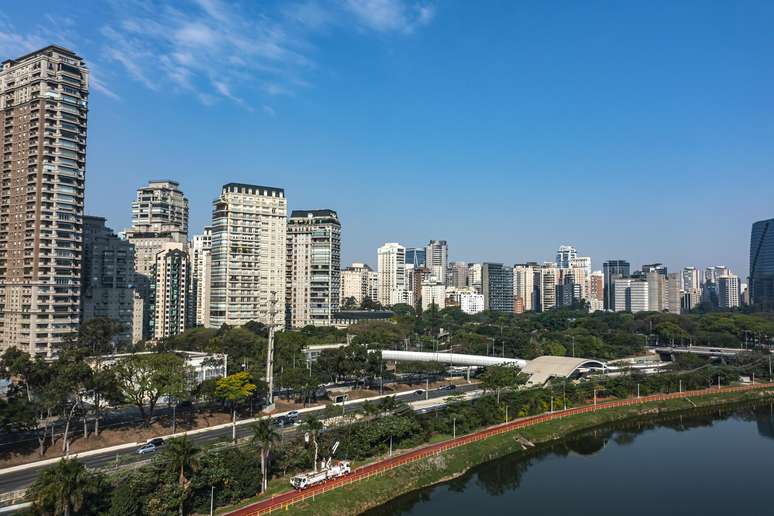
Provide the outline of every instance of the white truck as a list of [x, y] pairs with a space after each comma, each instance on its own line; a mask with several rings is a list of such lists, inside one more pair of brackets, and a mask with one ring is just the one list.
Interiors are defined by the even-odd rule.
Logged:
[[321, 468], [315, 472], [309, 472], [297, 475], [291, 478], [290, 482], [293, 487], [298, 490], [302, 490], [307, 488], [324, 482], [328, 480], [345, 476], [351, 473], [350, 461], [337, 461], [332, 466], [330, 457], [327, 461], [321, 461]]

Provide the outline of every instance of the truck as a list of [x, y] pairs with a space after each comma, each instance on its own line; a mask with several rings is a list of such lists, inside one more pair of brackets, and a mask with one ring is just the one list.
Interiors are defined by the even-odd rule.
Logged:
[[290, 481], [291, 485], [297, 490], [302, 490], [335, 478], [343, 477], [351, 473], [350, 461], [337, 461], [331, 466], [330, 460], [321, 462], [321, 469], [315, 472], [309, 472], [293, 476]]
[[332, 457], [339, 445], [338, 440], [332, 448], [330, 456], [327, 460], [323, 459], [320, 463], [320, 469], [315, 468], [314, 471], [296, 475], [291, 478], [290, 483], [297, 490], [302, 490], [327, 481], [333, 479], [345, 476], [351, 474], [351, 466], [349, 461], [343, 460], [338, 460], [332, 464]]

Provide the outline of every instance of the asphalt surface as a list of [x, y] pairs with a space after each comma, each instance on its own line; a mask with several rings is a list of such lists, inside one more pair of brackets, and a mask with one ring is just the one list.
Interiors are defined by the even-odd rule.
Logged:
[[[79, 459], [82, 463], [91, 468], [105, 468], [115, 464], [125, 464], [151, 460], [153, 454], [138, 455], [135, 449], [131, 448], [123, 451], [102, 453]], [[12, 473], [0, 474], [0, 495], [27, 488], [47, 465], [43, 465]], [[198, 447], [204, 447], [220, 442], [226, 442], [230, 440], [232, 432], [231, 426], [189, 436]], [[479, 385], [473, 384], [459, 385], [455, 390], [431, 389], [427, 395], [428, 399], [439, 398], [455, 393], [464, 393], [479, 389]], [[425, 400], [425, 394], [416, 394], [416, 391], [407, 391], [411, 394], [397, 394], [398, 399], [405, 402]], [[237, 430], [237, 438], [249, 436], [252, 431], [249, 425], [238, 425]], [[291, 438], [297, 430], [293, 427], [281, 428], [282, 439]], [[360, 407], [364, 401], [353, 401], [346, 404], [345, 411], [354, 410]], [[301, 412], [299, 420], [302, 420], [310, 414]]]

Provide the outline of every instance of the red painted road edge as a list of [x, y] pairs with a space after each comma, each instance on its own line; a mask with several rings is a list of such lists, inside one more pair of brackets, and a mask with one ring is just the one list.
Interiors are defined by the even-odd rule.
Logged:
[[562, 411], [527, 417], [490, 427], [470, 434], [431, 445], [397, 456], [363, 466], [355, 470], [349, 476], [331, 480], [303, 491], [288, 491], [227, 514], [237, 516], [256, 516], [287, 508], [289, 506], [352, 483], [369, 478], [400, 466], [431, 456], [440, 454], [450, 449], [522, 428], [569, 416], [624, 406], [630, 406], [649, 402], [692, 397], [696, 397], [719, 393], [747, 391], [774, 387], [774, 383], [759, 384], [706, 389], [653, 395], [601, 403], [572, 408]]

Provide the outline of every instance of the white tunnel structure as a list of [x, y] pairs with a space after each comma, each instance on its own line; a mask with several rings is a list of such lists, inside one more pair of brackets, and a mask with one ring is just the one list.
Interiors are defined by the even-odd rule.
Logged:
[[452, 366], [486, 366], [512, 364], [520, 368], [524, 368], [529, 361], [517, 358], [505, 358], [493, 356], [474, 355], [454, 353], [428, 352], [401, 351], [395, 350], [382, 350], [382, 359], [387, 360], [403, 361], [434, 362], [448, 364]]

